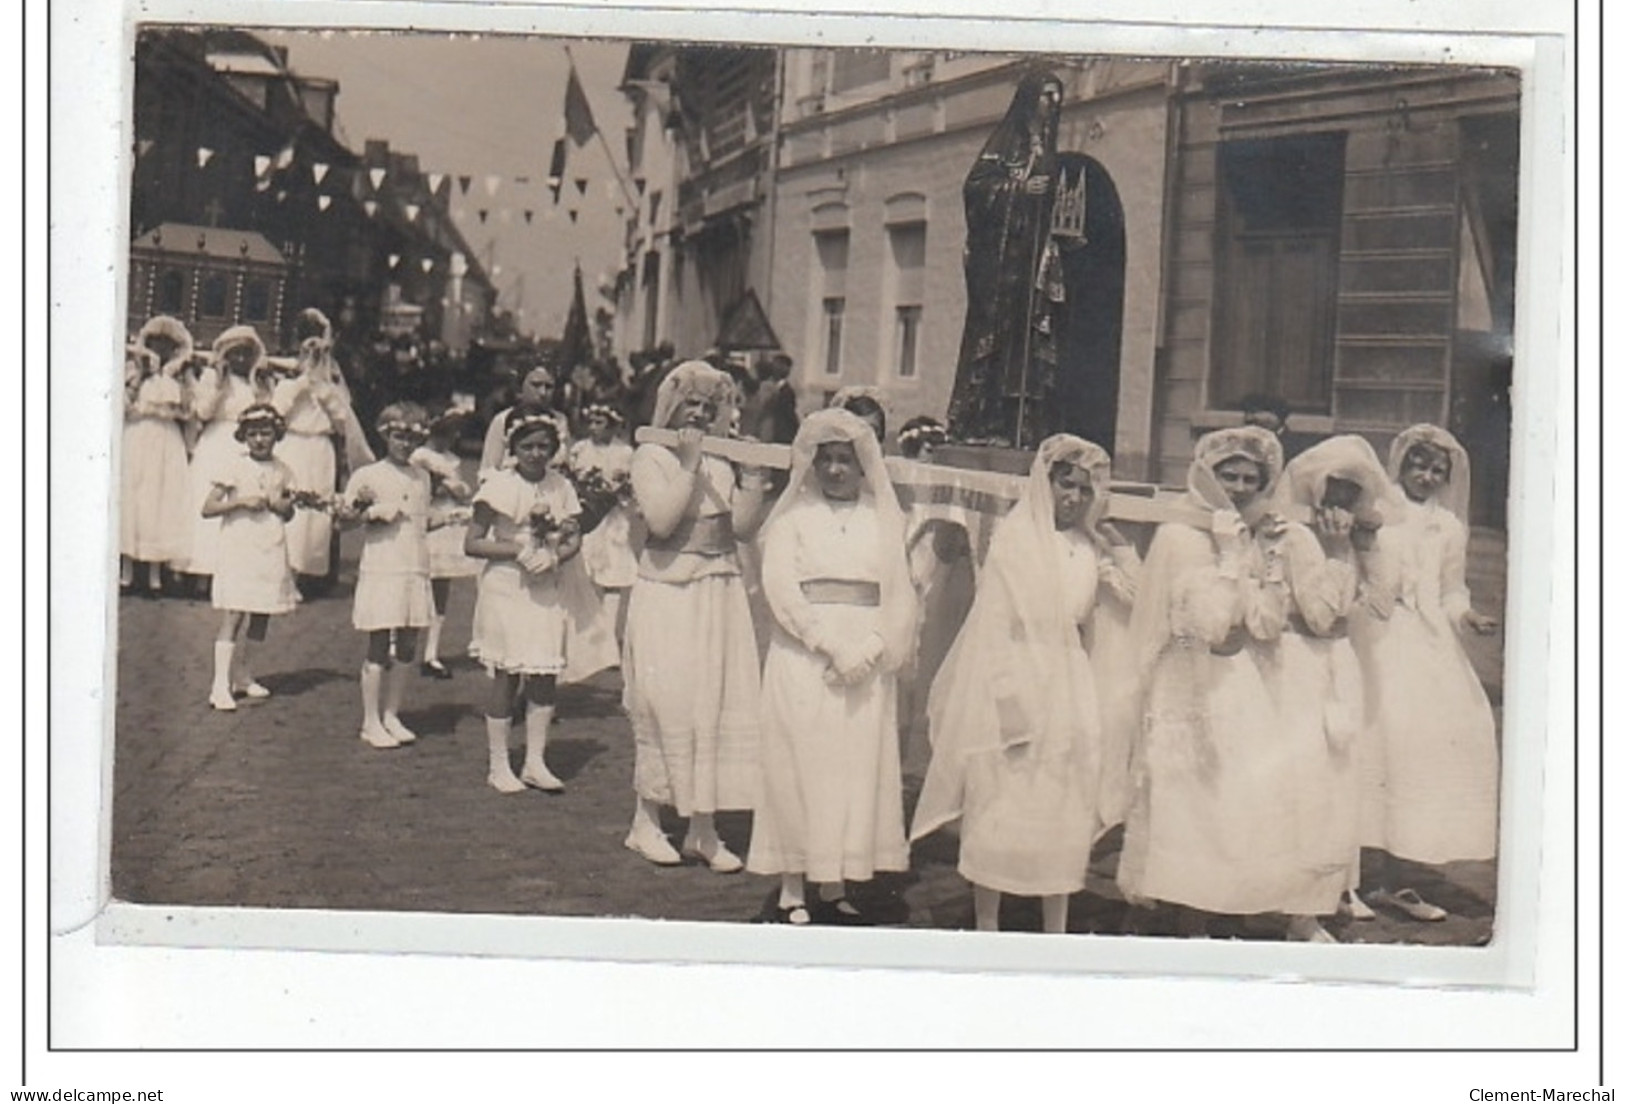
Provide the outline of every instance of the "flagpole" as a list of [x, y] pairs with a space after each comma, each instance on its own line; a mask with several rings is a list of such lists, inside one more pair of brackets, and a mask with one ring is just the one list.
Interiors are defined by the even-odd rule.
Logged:
[[[634, 198], [625, 178], [619, 169], [613, 153], [606, 140], [594, 116], [592, 120], [594, 133], [603, 147], [611, 169], [630, 207], [635, 211], [639, 206], [638, 200]], [[565, 43], [564, 48], [572, 75], [575, 74], [575, 62], [569, 45]], [[582, 95], [585, 99], [585, 87], [580, 85]], [[590, 100], [588, 106], [590, 112]]]

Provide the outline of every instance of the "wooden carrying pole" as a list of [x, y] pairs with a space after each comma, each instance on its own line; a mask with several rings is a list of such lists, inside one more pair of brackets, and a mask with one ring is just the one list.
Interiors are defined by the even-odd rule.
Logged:
[[[894, 486], [960, 489], [1013, 504], [1019, 498], [1026, 478], [1000, 473], [926, 464], [904, 458], [889, 457], [886, 464]], [[1110, 520], [1154, 525], [1175, 522], [1206, 530], [1211, 527], [1211, 511], [1191, 506], [1183, 495], [1163, 491], [1148, 483], [1114, 483], [1106, 514]], [[787, 470], [791, 465], [791, 446], [708, 436], [702, 442], [702, 452], [744, 465]], [[678, 439], [677, 431], [643, 426], [636, 431], [635, 441], [675, 447]]]

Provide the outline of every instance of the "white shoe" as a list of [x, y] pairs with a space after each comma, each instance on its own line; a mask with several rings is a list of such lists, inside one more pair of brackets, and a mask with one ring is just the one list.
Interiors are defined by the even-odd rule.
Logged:
[[1337, 939], [1324, 929], [1315, 917], [1294, 917], [1289, 920], [1287, 932], [1289, 941], [1323, 944], [1338, 944]]
[[1402, 913], [1411, 919], [1423, 922], [1439, 922], [1448, 918], [1449, 914], [1446, 910], [1423, 899], [1415, 890], [1407, 888], [1392, 892], [1381, 890], [1374, 891], [1369, 895], [1372, 902]]
[[395, 740], [397, 745], [405, 745], [413, 743], [418, 739], [417, 735], [400, 721], [397, 715], [385, 715], [382, 720], [383, 727], [391, 737]]
[[271, 696], [270, 690], [256, 681], [251, 680], [247, 683], [233, 688], [234, 693], [240, 694], [246, 698], [256, 700], [262, 700]]
[[1356, 921], [1368, 921], [1376, 918], [1376, 913], [1359, 896], [1355, 890], [1348, 890], [1338, 904], [1338, 913]]
[[685, 840], [682, 850], [682, 855], [705, 862], [713, 872], [720, 874], [730, 874], [740, 872], [744, 867], [744, 863], [738, 856], [731, 852], [719, 838], [714, 838], [708, 841]]
[[667, 838], [656, 830], [638, 826], [633, 828], [624, 841], [625, 846], [656, 865], [669, 866], [680, 865], [682, 860], [680, 855]]
[[237, 707], [237, 702], [229, 690], [216, 689], [211, 692], [208, 702], [213, 709], [219, 711], [235, 711]]
[[544, 765], [536, 765], [526, 764], [519, 777], [525, 786], [551, 793], [559, 793], [564, 791], [566, 785]]
[[517, 777], [509, 770], [506, 774], [502, 774], [494, 772], [488, 773], [487, 783], [494, 789], [503, 794], [511, 794], [524, 792], [527, 788], [526, 784]]
[[378, 749], [392, 749], [401, 746], [399, 741], [384, 727], [364, 726], [360, 732], [360, 738], [372, 747]]

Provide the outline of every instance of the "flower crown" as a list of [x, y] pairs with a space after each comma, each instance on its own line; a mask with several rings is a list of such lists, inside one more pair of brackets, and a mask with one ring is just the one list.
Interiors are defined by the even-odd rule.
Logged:
[[412, 419], [393, 418], [386, 421], [381, 421], [377, 427], [380, 434], [387, 434], [393, 431], [409, 433], [416, 436], [425, 437], [429, 435], [429, 428], [422, 420]]
[[246, 408], [238, 418], [236, 431], [240, 438], [252, 427], [268, 424], [279, 439], [283, 436], [286, 430], [286, 421], [282, 414], [269, 404], [257, 403]]
[[554, 415], [546, 411], [512, 415], [506, 427], [506, 437], [510, 450], [519, 438], [535, 428], [544, 427], [550, 432], [554, 440], [555, 446], [562, 441], [562, 434]]
[[932, 424], [923, 424], [902, 429], [898, 435], [899, 445], [906, 445], [918, 440], [936, 444], [946, 443], [946, 432], [943, 426]]
[[587, 405], [581, 412], [583, 420], [588, 420], [594, 417], [602, 417], [614, 425], [622, 425], [625, 421], [624, 415], [617, 409], [609, 404], [599, 403]]

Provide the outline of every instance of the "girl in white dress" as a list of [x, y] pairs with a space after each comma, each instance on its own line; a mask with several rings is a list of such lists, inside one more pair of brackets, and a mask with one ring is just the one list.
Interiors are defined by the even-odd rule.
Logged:
[[427, 413], [415, 403], [394, 403], [382, 410], [376, 427], [388, 450], [385, 458], [353, 472], [337, 510], [340, 521], [365, 525], [365, 539], [354, 598], [353, 624], [368, 635], [367, 655], [359, 675], [364, 716], [360, 737], [374, 748], [389, 749], [413, 742], [417, 736], [399, 718], [409, 660], [416, 654], [417, 632], [432, 623], [433, 603], [430, 585], [427, 535], [431, 523], [429, 474], [411, 464], [411, 455], [428, 438]]
[[639, 555], [639, 575], [629, 596], [623, 664], [624, 698], [636, 740], [634, 779], [637, 803], [626, 846], [655, 864], [672, 865], [682, 861], [658, 823], [660, 806], [672, 806], [690, 821], [682, 849], [721, 873], [737, 872], [744, 865], [718, 836], [713, 816], [718, 810], [754, 808], [759, 788], [760, 661], [737, 551], [739, 541], [750, 539], [765, 515], [766, 472], [746, 467], [737, 479], [730, 463], [701, 451], [705, 434], [724, 435], [732, 386], [728, 376], [700, 360], [676, 366], [659, 385], [654, 425], [678, 431], [676, 447], [644, 443], [635, 450], [631, 474], [634, 498], [649, 534]]
[[1069, 895], [1083, 889], [1092, 845], [1104, 825], [1099, 805], [1103, 758], [1101, 717], [1092, 666], [1081, 637], [1100, 590], [1108, 588], [1129, 603], [1140, 564], [1131, 544], [1103, 518], [1110, 484], [1110, 459], [1100, 447], [1070, 435], [1056, 435], [1040, 444], [1021, 500], [997, 527], [970, 615], [933, 683], [930, 700], [932, 756], [911, 835], [916, 840], [955, 820], [961, 820], [959, 872], [973, 884], [977, 929], [997, 931], [1002, 893], [1041, 897], [1044, 931], [1065, 932]]
[[217, 562], [211, 585], [212, 606], [224, 612], [214, 648], [214, 678], [208, 703], [216, 710], [235, 711], [237, 693], [254, 700], [269, 697], [269, 691], [254, 679], [248, 657], [249, 647], [264, 641], [270, 617], [293, 610], [296, 600], [287, 552], [285, 525], [295, 514], [292, 473], [284, 462], [274, 456], [274, 449], [286, 426], [279, 412], [268, 404], [253, 404], [239, 417], [237, 435], [247, 451], [223, 464], [202, 507], [203, 515], [220, 519]]
[[[560, 793], [565, 785], [545, 764], [546, 742], [555, 711], [557, 681], [566, 669], [567, 629], [566, 600], [561, 587], [561, 567], [580, 552], [580, 503], [570, 483], [548, 467], [559, 449], [561, 434], [554, 415], [541, 409], [520, 407], [505, 419], [514, 465], [491, 472], [478, 489], [465, 542], [466, 554], [486, 560], [480, 581], [470, 652], [488, 668], [493, 680], [486, 713], [489, 754], [488, 783], [501, 793], [518, 793], [529, 787]], [[521, 685], [527, 701], [525, 757], [521, 774], [514, 775], [507, 750], [513, 703]]]
[[624, 637], [625, 597], [637, 576], [637, 558], [634, 541], [630, 480], [633, 447], [616, 435], [626, 422], [620, 411], [607, 404], [592, 404], [582, 412], [589, 436], [570, 446], [569, 467], [580, 478], [596, 472], [595, 478], [617, 492], [617, 499], [595, 526], [583, 536], [582, 559], [589, 577], [601, 593], [607, 616], [616, 627], [617, 640]]
[[1442, 920], [1446, 910], [1421, 898], [1413, 888], [1395, 886], [1384, 854], [1428, 864], [1496, 857], [1499, 756], [1494, 718], [1486, 693], [1458, 637], [1464, 631], [1493, 634], [1498, 622], [1473, 610], [1465, 579], [1470, 487], [1469, 458], [1459, 442], [1445, 430], [1426, 424], [1408, 428], [1393, 441], [1386, 470], [1403, 498], [1377, 538], [1377, 571], [1382, 591], [1393, 600], [1388, 618], [1362, 617], [1355, 623], [1367, 694], [1365, 843], [1379, 852], [1369, 857], [1366, 900], [1419, 920]]
[[1283, 469], [1281, 446], [1273, 435], [1254, 426], [1210, 432], [1198, 441], [1189, 475], [1189, 506], [1213, 511], [1210, 529], [1172, 522], [1159, 526], [1144, 565], [1132, 620], [1134, 654], [1143, 692], [1143, 721], [1117, 881], [1133, 905], [1156, 900], [1179, 907], [1183, 934], [1199, 934], [1206, 926], [1205, 912], [1237, 915], [1289, 912], [1288, 936], [1302, 941], [1327, 938], [1314, 917], [1317, 877], [1302, 864], [1297, 834], [1308, 814], [1298, 793], [1301, 767], [1297, 748], [1284, 739], [1267, 674], [1287, 619], [1287, 578], [1276, 548], [1284, 523], [1269, 511], [1271, 488]]
[[148, 593], [157, 594], [161, 587], [161, 569], [165, 565], [183, 566], [190, 543], [192, 519], [186, 449], [182, 424], [188, 415], [185, 391], [181, 379], [192, 351], [191, 337], [178, 321], [161, 315], [144, 325], [126, 363], [135, 372], [127, 381], [121, 469], [120, 583], [127, 588], [133, 584], [135, 564], [145, 564]]
[[[294, 474], [295, 488], [316, 499], [327, 501], [347, 478], [348, 472], [373, 460], [333, 358], [331, 325], [323, 313], [312, 308], [302, 312], [296, 321], [296, 335], [300, 338], [295, 373], [276, 383], [270, 400], [287, 420], [287, 433], [276, 452]], [[324, 577], [330, 574], [333, 522], [330, 512], [319, 510], [300, 510], [288, 526], [289, 562], [297, 576]]]
[[481, 561], [467, 555], [464, 549], [471, 512], [469, 506], [473, 493], [461, 476], [460, 461], [452, 446], [464, 418], [461, 411], [449, 411], [431, 423], [429, 441], [412, 453], [411, 463], [430, 475], [432, 483], [431, 506], [444, 523], [428, 535], [431, 589], [434, 602], [434, 616], [424, 636], [420, 664], [421, 674], [441, 679], [452, 679], [452, 673], [439, 659], [439, 649], [452, 583], [458, 579], [477, 576], [481, 570]]
[[[1349, 623], [1365, 593], [1371, 548], [1391, 506], [1387, 479], [1369, 443], [1358, 436], [1339, 436], [1315, 445], [1288, 464], [1276, 495], [1276, 509], [1286, 524], [1272, 550], [1283, 566], [1285, 623], [1267, 674], [1277, 704], [1280, 748], [1295, 763], [1294, 804], [1300, 815], [1294, 830], [1305, 878], [1300, 894], [1283, 909], [1300, 916], [1326, 916], [1337, 908], [1341, 896], [1359, 882], [1359, 733], [1363, 709], [1359, 663], [1348, 635]], [[1318, 942], [1332, 941], [1329, 933], [1300, 919], [1300, 934]]]
[[193, 416], [203, 424], [191, 457], [190, 476], [194, 521], [185, 571], [193, 575], [206, 576], [214, 574], [220, 518], [203, 516], [200, 508], [214, 486], [214, 476], [245, 450], [235, 436], [238, 418], [251, 404], [271, 401], [274, 374], [266, 358], [266, 349], [253, 327], [244, 325], [226, 329], [213, 344], [211, 362], [203, 367], [193, 388]]
[[834, 923], [860, 923], [864, 919], [844, 894], [846, 881], [869, 881], [876, 871], [907, 870], [897, 729], [896, 670], [906, 662], [914, 644], [916, 599], [907, 564], [902, 517], [874, 433], [859, 417], [834, 407], [808, 416], [796, 434], [790, 480], [762, 534], [763, 587], [776, 622], [762, 680], [762, 793], [756, 808], [747, 868], [757, 874], [780, 874], [779, 917], [790, 924], [810, 923], [804, 882], [820, 884], [820, 913]]

